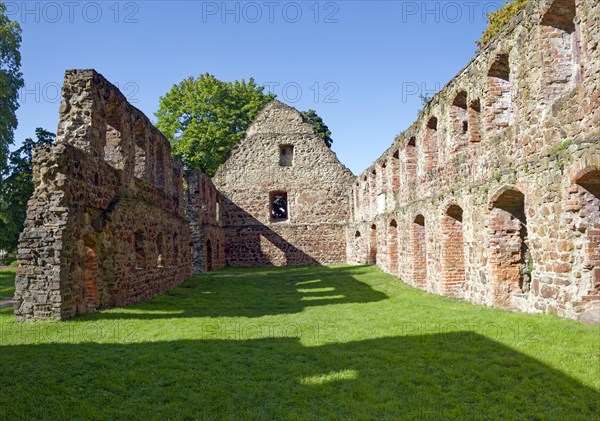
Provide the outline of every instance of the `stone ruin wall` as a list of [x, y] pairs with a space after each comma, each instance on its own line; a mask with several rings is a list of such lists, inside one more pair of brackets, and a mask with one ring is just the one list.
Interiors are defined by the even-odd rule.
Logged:
[[118, 89], [93, 70], [66, 71], [56, 144], [35, 150], [33, 165], [35, 190], [28, 206], [28, 213], [19, 246], [20, 266], [16, 276], [15, 313], [17, 320], [44, 319], [65, 319], [94, 309], [121, 306], [154, 296], [182, 282], [191, 275], [190, 232], [184, 213], [181, 164], [171, 158], [170, 144], [140, 111], [130, 105]]
[[190, 226], [192, 249], [192, 273], [200, 273], [219, 269], [225, 267], [225, 243], [224, 234], [221, 224], [220, 194], [217, 190], [209, 177], [199, 171], [187, 171], [185, 177], [186, 213]]
[[[294, 109], [274, 100], [262, 110], [247, 132], [246, 136], [232, 152], [230, 157], [219, 169], [213, 180], [221, 196], [222, 222], [225, 238], [226, 264], [233, 266], [244, 266], [337, 264], [346, 262], [346, 229], [350, 219], [351, 203], [349, 188], [353, 179], [352, 173], [340, 163], [335, 155], [304, 121], [300, 113]], [[287, 195], [288, 219], [274, 220], [271, 210], [273, 197], [282, 194]]]
[[394, 143], [370, 168], [356, 178], [353, 188], [354, 218], [347, 235], [349, 261], [357, 264], [374, 263], [410, 284], [427, 291], [457, 297], [476, 303], [530, 312], [549, 312], [572, 318], [597, 318], [600, 314], [600, 170], [600, 3], [591, 1], [545, 0], [532, 2], [427, 105], [413, 125], [395, 139]]
[[[586, 319], [600, 304], [600, 61], [598, 56], [600, 4], [588, 1], [546, 0], [531, 3], [427, 105], [418, 118], [369, 169], [355, 179], [294, 109], [275, 101], [265, 107], [213, 180], [194, 170], [185, 174], [185, 199], [181, 164], [170, 157], [170, 145], [141, 112], [130, 105], [115, 87], [93, 70], [66, 72], [56, 144], [38, 149], [34, 156], [34, 190], [19, 248], [20, 267], [16, 277], [15, 310], [16, 320], [63, 319], [98, 308], [126, 305], [155, 295], [181, 283], [193, 273], [232, 266], [374, 263], [418, 288], [483, 304], [531, 312], [554, 312], [566, 317]], [[287, 197], [286, 218], [273, 218], [273, 198]]]

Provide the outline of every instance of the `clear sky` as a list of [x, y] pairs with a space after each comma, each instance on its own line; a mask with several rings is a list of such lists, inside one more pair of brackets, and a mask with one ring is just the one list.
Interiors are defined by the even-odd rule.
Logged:
[[365, 169], [390, 145], [394, 137], [413, 123], [421, 106], [420, 94], [432, 96], [474, 57], [475, 43], [486, 26], [485, 14], [500, 8], [504, 0], [466, 1], [230, 1], [74, 1], [6, 2], [10, 19], [19, 21], [23, 29], [22, 68], [26, 85], [21, 94], [16, 141], [33, 136], [37, 126], [56, 132], [63, 72], [73, 68], [94, 68], [119, 87], [132, 103], [154, 121], [159, 99], [176, 83], [187, 77], [208, 72], [225, 81], [251, 77], [277, 94], [279, 99], [301, 110], [315, 109], [332, 131], [333, 151], [356, 174]]

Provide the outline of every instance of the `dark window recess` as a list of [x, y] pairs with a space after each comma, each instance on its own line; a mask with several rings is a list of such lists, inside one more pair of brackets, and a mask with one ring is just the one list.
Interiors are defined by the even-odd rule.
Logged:
[[293, 162], [294, 145], [280, 145], [280, 166], [292, 166]]
[[271, 215], [273, 220], [288, 220], [288, 204], [287, 193], [283, 192], [278, 192], [276, 193], [272, 193], [271, 198]]

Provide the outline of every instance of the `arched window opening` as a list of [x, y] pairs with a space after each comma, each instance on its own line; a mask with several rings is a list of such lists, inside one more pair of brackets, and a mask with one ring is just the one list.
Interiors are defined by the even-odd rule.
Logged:
[[550, 102], [563, 95], [583, 79], [583, 70], [581, 62], [581, 42], [579, 29], [576, 20], [576, 0], [555, 0], [542, 18], [541, 29], [542, 38], [541, 43], [543, 67], [541, 99]]
[[508, 54], [499, 54], [489, 69], [488, 75], [487, 96], [486, 108], [487, 112], [487, 130], [493, 132], [509, 126], [512, 122], [513, 117], [512, 112], [513, 107], [512, 102], [512, 87], [511, 74]]
[[86, 310], [95, 309], [99, 307], [98, 280], [98, 261], [97, 256], [96, 241], [91, 238], [84, 238], [84, 245], [83, 289], [84, 301]]
[[391, 174], [391, 181], [392, 191], [397, 192], [400, 186], [400, 178], [399, 174], [400, 170], [400, 164], [399, 151], [395, 150], [392, 155], [391, 160], [391, 164], [390, 168]]
[[452, 124], [451, 139], [451, 152], [453, 153], [458, 151], [468, 144], [469, 126], [467, 107], [467, 92], [461, 90], [455, 97], [452, 104], [451, 115]]
[[388, 181], [387, 176], [388, 178], [387, 169], [387, 163], [385, 162], [384, 161], [381, 165], [381, 183], [380, 190], [384, 190], [387, 189], [387, 185]]
[[426, 286], [427, 272], [427, 258], [426, 239], [425, 220], [423, 215], [418, 215], [414, 220], [411, 231], [412, 255], [412, 277], [413, 285], [420, 288], [424, 288]]
[[412, 136], [408, 141], [405, 149], [406, 169], [407, 180], [415, 177], [417, 168], [417, 158], [416, 141], [416, 137]]
[[147, 172], [148, 166], [146, 148], [147, 150], [147, 140], [146, 131], [142, 122], [136, 123], [134, 131], [135, 156], [134, 175], [137, 178], [141, 180], [148, 181], [148, 176]]
[[397, 275], [398, 271], [398, 228], [396, 220], [391, 220], [388, 229], [388, 242], [387, 240], [388, 248], [388, 269], [391, 274]]
[[580, 177], [576, 182], [580, 186], [579, 197], [580, 208], [579, 213], [581, 221], [578, 225], [585, 228], [585, 236], [583, 266], [585, 273], [585, 277], [589, 279], [586, 293], [595, 298], [600, 298], [600, 190], [600, 170], [592, 170]]
[[531, 274], [533, 263], [529, 247], [527, 224], [524, 202], [525, 197], [520, 191], [513, 189], [507, 189], [493, 202], [488, 224], [488, 236], [489, 242], [488, 251], [489, 255], [488, 259], [489, 271], [491, 275], [491, 290], [495, 305], [503, 307], [511, 307], [510, 299], [512, 295], [529, 292], [531, 284]]
[[377, 264], [377, 228], [375, 224], [374, 223], [371, 227], [370, 232], [370, 237], [369, 254], [368, 263], [371, 264]]
[[125, 156], [122, 135], [122, 123], [119, 108], [112, 102], [107, 105], [107, 117], [105, 131], [104, 159], [109, 165], [118, 170], [123, 170], [125, 167]]
[[431, 117], [428, 121], [426, 126], [425, 133], [424, 145], [425, 149], [425, 156], [424, 171], [427, 172], [432, 170], [436, 168], [438, 163], [438, 121], [437, 117]]
[[474, 143], [481, 141], [481, 106], [480, 101], [481, 100], [477, 99], [470, 102], [468, 110], [468, 128], [469, 142]]
[[457, 205], [452, 205], [447, 210], [441, 221], [441, 226], [443, 242], [442, 253], [443, 262], [442, 273], [441, 291], [444, 295], [457, 296], [465, 282], [465, 261], [463, 223], [463, 211], [461, 207]]

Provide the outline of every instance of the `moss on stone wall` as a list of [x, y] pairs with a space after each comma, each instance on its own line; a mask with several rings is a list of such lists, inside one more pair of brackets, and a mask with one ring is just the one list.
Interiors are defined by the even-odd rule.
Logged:
[[488, 14], [487, 20], [488, 22], [488, 26], [480, 39], [476, 42], [479, 48], [483, 48], [497, 33], [501, 31], [504, 26], [525, 7], [529, 0], [515, 0], [511, 2], [505, 0], [505, 5], [497, 11]]

